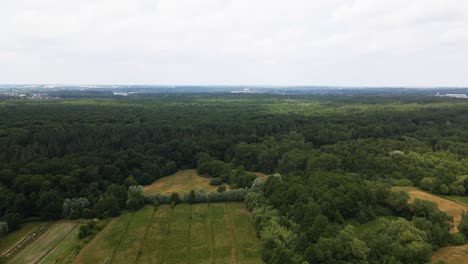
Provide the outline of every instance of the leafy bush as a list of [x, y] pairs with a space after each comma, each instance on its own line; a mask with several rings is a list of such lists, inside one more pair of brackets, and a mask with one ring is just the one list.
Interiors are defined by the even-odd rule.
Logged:
[[226, 190], [226, 188], [223, 184], [221, 187], [220, 185], [217, 189], [218, 194], [219, 193], [227, 191]]
[[78, 236], [79, 239], [82, 239], [88, 236], [90, 232], [90, 229], [88, 225], [86, 224], [84, 224], [80, 226]]
[[210, 185], [214, 186], [218, 186], [222, 184], [223, 184], [223, 180], [220, 178], [212, 178], [209, 183]]
[[144, 202], [144, 198], [143, 187], [141, 186], [130, 186], [127, 194], [128, 196], [126, 203], [126, 207], [131, 210], [135, 211], [139, 209], [143, 206]]
[[83, 210], [89, 206], [90, 204], [86, 198], [76, 198], [68, 199], [68, 198], [64, 200], [63, 205], [62, 213], [65, 218], [77, 219], [78, 218], [82, 217], [83, 213]]
[[5, 236], [8, 232], [8, 226], [7, 222], [0, 222], [0, 237], [1, 237]]
[[458, 227], [459, 232], [463, 234], [468, 238], [468, 215], [465, 211], [464, 213], [463, 211], [461, 221]]
[[458, 246], [463, 245], [467, 242], [466, 239], [465, 235], [461, 233], [455, 233], [450, 235], [449, 244], [454, 246]]

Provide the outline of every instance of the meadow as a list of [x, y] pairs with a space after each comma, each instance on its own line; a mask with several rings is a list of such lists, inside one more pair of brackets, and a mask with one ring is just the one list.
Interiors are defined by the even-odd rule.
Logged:
[[0, 240], [0, 254], [3, 255], [23, 239], [23, 238], [36, 229], [42, 224], [44, 223], [41, 222], [30, 222], [22, 225], [20, 229], [7, 235]]
[[202, 188], [209, 191], [213, 191], [217, 189], [217, 186], [213, 186], [209, 184], [211, 178], [202, 177], [197, 173], [196, 169], [190, 169], [188, 170], [181, 170], [169, 176], [167, 176], [157, 180], [151, 184], [144, 187], [145, 194], [154, 194], [158, 193], [165, 194], [170, 194], [174, 192], [178, 192], [179, 194], [183, 194], [185, 192], [190, 192], [190, 190], [196, 190]]
[[78, 228], [77, 229], [78, 223], [64, 222], [56, 223], [51, 226], [42, 235], [12, 258], [8, 263], [14, 264], [37, 263], [55, 263], [57, 257], [63, 253], [77, 240]]
[[260, 257], [261, 243], [256, 237], [256, 232], [248, 212], [242, 203], [217, 203], [215, 204], [181, 204], [173, 208], [167, 205], [163, 205], [156, 209], [148, 206], [134, 213], [128, 213], [112, 220], [107, 227], [98, 234], [75, 258], [74, 263], [102, 263], [107, 260], [114, 264], [123, 263], [263, 263]]

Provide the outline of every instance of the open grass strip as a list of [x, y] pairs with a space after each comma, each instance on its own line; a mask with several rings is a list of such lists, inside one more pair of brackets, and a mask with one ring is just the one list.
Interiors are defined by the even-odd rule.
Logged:
[[47, 223], [42, 225], [32, 232], [23, 238], [11, 248], [3, 255], [7, 260], [13, 258], [27, 246], [33, 242], [50, 228], [51, 224]]

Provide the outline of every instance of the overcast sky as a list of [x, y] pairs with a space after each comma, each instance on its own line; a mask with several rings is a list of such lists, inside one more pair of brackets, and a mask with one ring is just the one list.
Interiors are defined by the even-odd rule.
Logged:
[[2, 0], [0, 7], [0, 83], [99, 84], [249, 84], [293, 85], [402, 86], [468, 86], [468, 0], [221, 0]]

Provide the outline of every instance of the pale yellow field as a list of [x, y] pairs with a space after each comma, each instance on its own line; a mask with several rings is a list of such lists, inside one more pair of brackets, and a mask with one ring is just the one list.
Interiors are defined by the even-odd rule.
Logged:
[[145, 186], [144, 189], [145, 194], [154, 194], [158, 193], [165, 194], [170, 194], [174, 192], [181, 194], [202, 188], [208, 191], [211, 190], [215, 190], [219, 187], [215, 186], [211, 186], [209, 183], [211, 178], [200, 177], [195, 169], [191, 169], [189, 170], [182, 170], [172, 175], [161, 178], [156, 181], [150, 185]]

